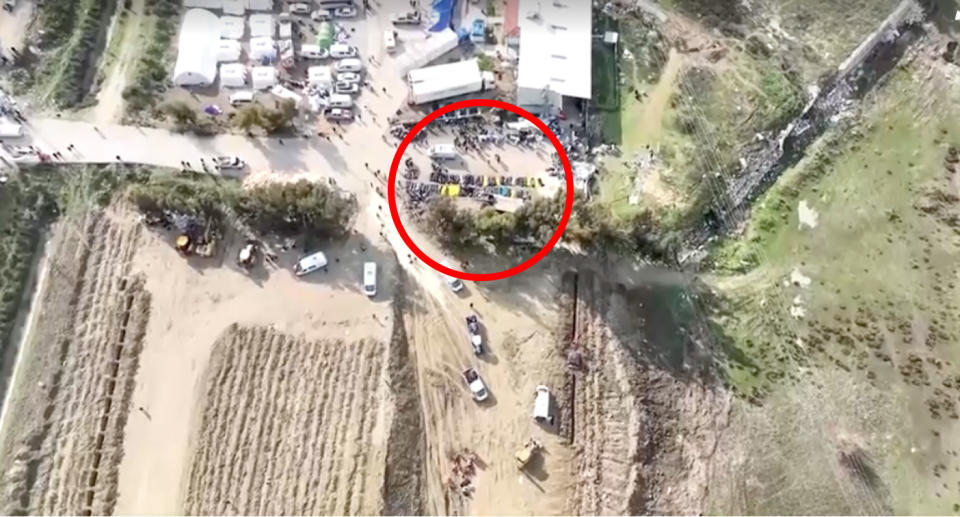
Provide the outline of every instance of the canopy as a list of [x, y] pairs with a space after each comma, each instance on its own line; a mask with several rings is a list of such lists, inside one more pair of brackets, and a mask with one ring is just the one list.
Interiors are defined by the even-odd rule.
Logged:
[[264, 37], [273, 37], [274, 33], [274, 23], [273, 16], [269, 14], [254, 14], [249, 17], [250, 34], [251, 38]]
[[429, 30], [433, 32], [439, 32], [451, 27], [451, 25], [455, 0], [435, 0], [433, 4], [434, 13], [433, 14], [433, 24]]
[[244, 18], [239, 16], [221, 16], [219, 20], [220, 37], [226, 39], [238, 40], [244, 37], [245, 27]]
[[239, 41], [231, 40], [221, 40], [218, 42], [217, 55], [217, 62], [231, 62], [238, 61], [242, 53], [242, 47]]
[[252, 68], [251, 73], [251, 77], [253, 88], [257, 90], [261, 90], [269, 88], [275, 85], [277, 81], [277, 73], [275, 68], [271, 66], [257, 66]]
[[211, 12], [203, 9], [190, 9], [184, 15], [178, 41], [178, 56], [173, 75], [174, 83], [181, 86], [202, 85], [210, 85], [216, 80], [217, 70], [217, 53], [219, 37], [218, 17]]
[[235, 15], [244, 15], [246, 8], [247, 0], [222, 0], [222, 7], [224, 14]]
[[245, 66], [239, 63], [230, 63], [220, 65], [220, 84], [224, 87], [236, 88], [245, 86], [247, 73]]
[[329, 22], [324, 22], [320, 24], [317, 31], [316, 44], [322, 49], [328, 49], [334, 41], [334, 26]]
[[319, 86], [329, 88], [332, 84], [333, 78], [330, 66], [312, 66], [307, 69], [308, 75], [308, 83], [312, 86]]
[[277, 53], [273, 38], [267, 37], [259, 37], [250, 39], [250, 47], [249, 54], [251, 59], [259, 62], [265, 59], [268, 60], [275, 60]]

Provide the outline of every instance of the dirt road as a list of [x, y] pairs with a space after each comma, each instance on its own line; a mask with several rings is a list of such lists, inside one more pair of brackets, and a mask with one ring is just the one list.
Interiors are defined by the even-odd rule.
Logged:
[[[108, 124], [120, 120], [125, 106], [122, 94], [125, 87], [127, 78], [135, 65], [138, 54], [144, 50], [138, 43], [143, 38], [145, 6], [145, 0], [131, 0], [128, 8], [122, 1], [117, 6], [117, 13], [111, 23], [106, 49], [113, 49], [115, 55], [107, 56], [106, 61], [111, 64], [106, 67], [107, 74], [98, 91], [97, 102], [90, 115], [90, 119], [96, 124]], [[123, 12], [123, 20], [119, 17]]]

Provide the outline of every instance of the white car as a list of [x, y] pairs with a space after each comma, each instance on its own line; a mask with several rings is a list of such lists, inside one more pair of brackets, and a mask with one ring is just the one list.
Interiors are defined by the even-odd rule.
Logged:
[[346, 73], [337, 74], [337, 78], [338, 82], [354, 83], [358, 83], [361, 81], [361, 77], [359, 73], [351, 72], [344, 72]]
[[221, 170], [232, 169], [240, 169], [244, 168], [245, 164], [241, 159], [235, 156], [218, 156], [212, 159], [215, 167]]
[[396, 25], [419, 25], [421, 22], [421, 18], [419, 12], [415, 11], [410, 12], [401, 14], [396, 14], [392, 15], [392, 23]]
[[353, 115], [352, 110], [348, 108], [332, 108], [326, 114], [327, 118], [334, 120], [353, 120]]
[[335, 93], [342, 94], [354, 94], [359, 92], [359, 87], [358, 83], [354, 82], [341, 81], [337, 81], [334, 88]]
[[311, 19], [314, 21], [329, 21], [333, 18], [332, 14], [329, 10], [325, 9], [320, 9], [312, 12], [311, 15]]
[[311, 12], [311, 8], [310, 4], [304, 3], [293, 3], [289, 5], [289, 12], [292, 14], [305, 15], [309, 15]]
[[343, 7], [337, 8], [334, 12], [335, 17], [340, 18], [351, 18], [356, 16], [358, 11], [357, 11], [356, 7], [350, 6]]

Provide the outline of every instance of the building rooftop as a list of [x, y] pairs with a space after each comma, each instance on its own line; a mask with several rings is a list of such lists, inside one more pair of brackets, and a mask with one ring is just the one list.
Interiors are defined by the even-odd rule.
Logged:
[[518, 80], [518, 87], [530, 89], [547, 89], [565, 96], [589, 99], [592, 95], [592, 21], [591, 2], [580, 0], [518, 0], [518, 18], [520, 30]]

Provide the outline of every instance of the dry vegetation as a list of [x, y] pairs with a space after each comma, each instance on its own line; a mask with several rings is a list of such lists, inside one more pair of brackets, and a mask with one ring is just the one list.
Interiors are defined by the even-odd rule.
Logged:
[[383, 397], [384, 344], [368, 340], [348, 342], [338, 340], [314, 341], [284, 335], [267, 328], [231, 327], [216, 344], [208, 370], [205, 400], [184, 503], [185, 514], [374, 514], [380, 509], [379, 481], [383, 472], [370, 455], [372, 433], [382, 413], [378, 409]]

